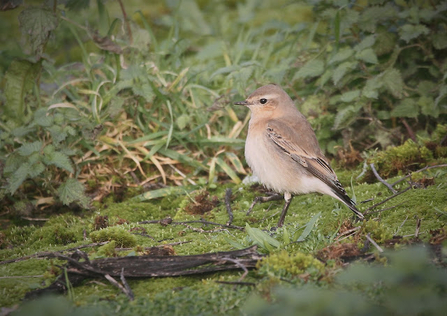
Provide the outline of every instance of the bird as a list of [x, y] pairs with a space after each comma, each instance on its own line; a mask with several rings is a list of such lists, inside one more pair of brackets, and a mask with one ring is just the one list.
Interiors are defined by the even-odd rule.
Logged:
[[243, 101], [233, 103], [249, 107], [251, 114], [245, 146], [245, 157], [248, 164], [262, 185], [278, 193], [268, 197], [257, 197], [250, 208], [249, 213], [256, 203], [280, 199], [284, 196], [285, 201], [277, 227], [282, 227], [289, 207], [294, 195], [317, 193], [325, 194], [337, 199], [347, 206], [361, 220], [365, 216], [357, 209], [353, 200], [349, 197], [321, 149], [314, 131], [305, 117], [296, 107], [292, 99], [278, 84], [268, 84], [257, 89]]

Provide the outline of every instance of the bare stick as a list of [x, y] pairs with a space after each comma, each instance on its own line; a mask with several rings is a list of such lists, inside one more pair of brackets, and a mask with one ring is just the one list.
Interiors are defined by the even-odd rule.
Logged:
[[415, 238], [418, 238], [419, 233], [422, 219], [420, 219], [418, 218], [417, 220], [415, 234]]
[[376, 204], [375, 204], [367, 209], [364, 213], [364, 215], [370, 214], [369, 213], [369, 211], [372, 209], [376, 208], [376, 207], [385, 203], [391, 199], [394, 198], [399, 195], [404, 193], [412, 188], [411, 186], [410, 186], [405, 189], [399, 192]]
[[371, 238], [369, 232], [366, 236], [367, 240], [373, 244], [379, 252], [383, 252], [383, 249]]
[[122, 2], [122, 0], [118, 0], [119, 3], [122, 11], [125, 25], [126, 25], [127, 31], [129, 38], [129, 43], [132, 44], [133, 42], [133, 38], [132, 33], [129, 22], [127, 16], [124, 6]]
[[374, 163], [371, 163], [370, 166], [376, 178], [383, 184], [394, 194], [398, 193], [397, 192], [395, 189], [380, 176], [374, 166]]
[[382, 209], [369, 212], [368, 215], [370, 214], [379, 213], [385, 211], [390, 210], [399, 206], [405, 203], [405, 201], [400, 203], [399, 203], [393, 206]]
[[231, 188], [227, 188], [226, 190], [225, 197], [225, 203], [226, 207], [229, 217], [229, 219], [227, 223], [226, 222], [226, 226], [230, 226], [233, 220], [233, 215], [231, 207], [231, 200], [232, 192]]
[[447, 164], [439, 164], [441, 165], [427, 166], [423, 168], [413, 172], [402, 178], [391, 184], [391, 186], [394, 186], [399, 183], [403, 181], [412, 176], [413, 173], [416, 173], [431, 169], [438, 168], [440, 168], [447, 167]]
[[129, 294], [125, 288], [111, 276], [109, 274], [105, 274], [104, 276], [111, 284], [115, 286], [122, 292], [127, 296], [128, 296], [129, 300], [133, 301], [133, 297], [130, 297]]
[[132, 302], [134, 300], [134, 296], [133, 292], [127, 282], [124, 276], [124, 268], [122, 268], [120, 277], [122, 284], [123, 284], [126, 291], [126, 294]]

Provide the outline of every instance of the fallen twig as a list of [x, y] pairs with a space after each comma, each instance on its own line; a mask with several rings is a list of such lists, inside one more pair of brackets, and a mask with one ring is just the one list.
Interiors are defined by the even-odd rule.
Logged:
[[229, 217], [229, 219], [227, 223], [226, 222], [226, 226], [230, 226], [233, 220], [233, 215], [231, 207], [231, 200], [232, 192], [231, 188], [227, 188], [226, 190], [225, 197], [225, 203], [226, 207]]
[[[182, 225], [194, 223], [198, 223], [208, 225], [220, 226], [226, 228], [230, 228], [237, 229], [242, 231], [246, 228], [240, 226], [223, 224], [212, 222], [200, 220], [186, 221], [180, 222], [176, 222], [171, 220], [171, 221], [165, 225], [164, 226], [171, 224], [176, 225]], [[137, 223], [139, 224], [158, 224], [165, 220], [166, 219], [161, 219], [163, 220], [159, 220], [143, 221]]]
[[383, 252], [383, 249], [371, 238], [369, 232], [366, 236], [367, 240], [373, 245], [374, 245], [379, 252]]
[[393, 206], [378, 210], [372, 211], [367, 213], [368, 215], [370, 214], [379, 213], [385, 211], [390, 210], [399, 206], [405, 203], [405, 201], [400, 203], [399, 203]]
[[416, 171], [412, 172], [404, 177], [391, 184], [393, 187], [397, 184], [403, 181], [412, 176], [413, 173], [416, 173], [431, 169], [438, 168], [440, 168], [447, 167], [447, 164], [439, 164], [441, 165], [427, 166], [425, 167]]
[[398, 193], [397, 192], [395, 189], [380, 176], [374, 166], [374, 163], [371, 163], [370, 166], [376, 178], [383, 184], [394, 194]]
[[401, 191], [396, 193], [382, 201], [373, 205], [367, 209], [364, 213], [364, 215], [370, 214], [369, 213], [369, 211], [372, 209], [376, 208], [376, 207], [385, 203], [393, 198], [394, 198], [399, 195], [404, 193], [412, 188], [411, 186], [410, 186], [405, 189]]

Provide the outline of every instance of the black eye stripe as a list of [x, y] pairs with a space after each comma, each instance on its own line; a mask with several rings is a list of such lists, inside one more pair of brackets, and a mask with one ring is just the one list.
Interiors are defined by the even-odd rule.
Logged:
[[267, 103], [267, 99], [263, 98], [261, 98], [260, 101], [261, 104], [263, 104]]

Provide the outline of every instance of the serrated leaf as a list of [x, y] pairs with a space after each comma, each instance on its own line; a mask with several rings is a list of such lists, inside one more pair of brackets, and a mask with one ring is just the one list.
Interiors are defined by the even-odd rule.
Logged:
[[401, 74], [399, 70], [394, 68], [393, 68], [386, 70], [383, 74], [382, 80], [384, 85], [391, 94], [397, 98], [401, 98], [403, 93], [404, 83]]
[[64, 205], [68, 205], [73, 202], [79, 203], [82, 207], [86, 208], [90, 207], [89, 206], [90, 199], [84, 193], [85, 189], [82, 183], [75, 179], [69, 178], [66, 182], [62, 183], [58, 189], [58, 193], [60, 199]]
[[333, 130], [334, 128], [335, 130], [344, 128], [348, 126], [354, 121], [357, 116], [359, 110], [358, 107], [356, 107], [352, 105], [351, 105], [344, 108], [338, 112], [334, 120]]
[[311, 219], [306, 225], [306, 227], [300, 236], [298, 237], [297, 242], [301, 242], [304, 241], [311, 232], [315, 225], [317, 221], [321, 214], [321, 212], [319, 212], [311, 218]]
[[417, 103], [420, 107], [421, 111], [422, 114], [436, 118], [439, 116], [439, 108], [437, 107], [436, 106], [433, 98], [428, 96], [421, 96], [418, 101]]
[[433, 35], [433, 39], [432, 43], [434, 48], [438, 50], [444, 49], [447, 48], [447, 34], [439, 32]]
[[329, 64], [337, 63], [345, 60], [349, 58], [354, 54], [354, 50], [348, 47], [346, 48], [340, 49], [340, 51], [335, 54], [329, 61]]
[[32, 143], [26, 143], [21, 146], [17, 151], [21, 156], [28, 156], [35, 152], [39, 152], [42, 148], [43, 144], [39, 141], [36, 141]]
[[[49, 152], [45, 154], [44, 162], [48, 165], [54, 165], [58, 167], [66, 170], [71, 173], [75, 172], [72, 166], [71, 161], [67, 155], [61, 152], [57, 151], [52, 151], [54, 152]], [[46, 146], [46, 148], [50, 146]]]
[[420, 24], [416, 25], [410, 24], [404, 24], [399, 30], [399, 34], [401, 39], [407, 42], [407, 43], [413, 39], [418, 37], [421, 35], [426, 35], [430, 33], [430, 30], [424, 25]]
[[32, 50], [34, 54], [40, 57], [43, 53], [43, 49], [49, 38], [51, 33], [58, 25], [58, 19], [56, 15], [48, 8], [44, 7], [30, 7], [25, 9], [19, 14], [18, 18], [22, 34], [27, 34]]
[[418, 116], [419, 112], [419, 108], [415, 100], [411, 98], [406, 98], [396, 105], [391, 112], [391, 117], [403, 117], [414, 118]]
[[375, 51], [376, 55], [381, 56], [385, 54], [387, 54], [391, 52], [395, 49], [396, 43], [396, 35], [397, 34], [386, 31], [382, 31], [377, 35], [374, 47], [373, 47]]
[[29, 173], [31, 170], [31, 166], [30, 164], [26, 162], [21, 165], [12, 175], [8, 180], [7, 189], [10, 194], [13, 195], [20, 186], [26, 179], [28, 177]]
[[24, 60], [13, 60], [8, 69], [4, 78], [5, 80], [5, 84], [4, 93], [6, 98], [6, 102], [4, 108], [6, 115], [18, 122], [21, 123], [25, 120], [25, 105], [24, 101], [26, 94], [30, 91], [41, 68], [41, 63], [34, 63]]
[[347, 103], [351, 102], [356, 99], [360, 96], [360, 90], [351, 90], [353, 91], [349, 91], [342, 94], [340, 100]]
[[14, 128], [11, 132], [11, 134], [16, 137], [22, 137], [26, 135], [30, 132], [34, 130], [34, 128], [27, 126], [20, 126], [16, 128]]
[[368, 79], [362, 91], [362, 96], [369, 98], [377, 99], [378, 97], [378, 89], [382, 87], [383, 83], [381, 79], [381, 75]]
[[56, 145], [63, 141], [67, 136], [67, 135], [61, 126], [55, 125], [52, 126], [46, 129], [50, 132], [53, 141]]
[[360, 29], [373, 33], [376, 31], [376, 27], [381, 21], [389, 19], [396, 15], [396, 9], [392, 4], [388, 4], [384, 6], [372, 6], [365, 9], [362, 13], [359, 19], [358, 25]]
[[355, 46], [354, 49], [358, 52], [371, 47], [375, 44], [376, 40], [376, 35], [370, 35], [363, 38], [363, 39], [360, 43]]
[[324, 70], [324, 62], [321, 60], [315, 59], [308, 62], [294, 75], [293, 80], [301, 78], [314, 77], [318, 76], [322, 74]]
[[333, 76], [332, 74], [332, 79], [334, 83], [334, 85], [337, 85], [339, 82], [345, 75], [348, 71], [349, 70], [355, 67], [357, 64], [356, 62], [352, 62], [346, 61], [348, 62], [344, 62], [337, 67], [334, 71]]
[[7, 157], [3, 171], [4, 174], [7, 175], [13, 172], [19, 168], [20, 166], [26, 162], [28, 158], [20, 155], [19, 156], [18, 152], [14, 152]]
[[52, 125], [54, 120], [54, 119], [53, 115], [49, 115], [46, 108], [42, 108], [37, 110], [34, 112], [34, 122], [38, 125], [45, 127], [48, 127]]
[[29, 176], [30, 178], [34, 178], [41, 174], [45, 169], [45, 167], [43, 163], [39, 161], [35, 162], [37, 163], [33, 163], [29, 171]]
[[355, 58], [363, 61], [369, 63], [373, 64], [377, 64], [378, 63], [378, 59], [373, 49], [371, 48], [367, 48], [363, 50], [356, 53]]

